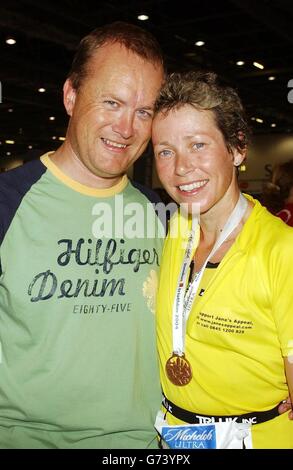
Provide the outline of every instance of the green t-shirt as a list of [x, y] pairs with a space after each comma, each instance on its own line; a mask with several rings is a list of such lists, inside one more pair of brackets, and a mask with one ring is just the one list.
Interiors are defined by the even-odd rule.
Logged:
[[[154, 306], [158, 271], [163, 239], [162, 233], [149, 237], [133, 238], [132, 233], [146, 234], [152, 207], [147, 197], [124, 177], [115, 187], [105, 190], [97, 190], [83, 186], [67, 177], [53, 164], [47, 154], [42, 159], [0, 176], [0, 426], [0, 448], [144, 448], [157, 445], [153, 423], [161, 398], [156, 357], [154, 319]], [[141, 218], [136, 222], [139, 210]], [[156, 229], [162, 230], [158, 222]]]

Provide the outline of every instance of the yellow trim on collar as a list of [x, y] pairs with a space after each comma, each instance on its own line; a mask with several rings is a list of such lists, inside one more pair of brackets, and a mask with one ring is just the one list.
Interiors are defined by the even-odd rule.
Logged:
[[53, 175], [64, 184], [69, 187], [75, 191], [83, 194], [88, 196], [99, 197], [110, 197], [123, 191], [127, 185], [129, 181], [127, 175], [124, 175], [118, 183], [112, 187], [104, 189], [96, 189], [82, 184], [74, 180], [61, 171], [52, 161], [49, 156], [55, 152], [50, 151], [40, 157], [40, 160]]

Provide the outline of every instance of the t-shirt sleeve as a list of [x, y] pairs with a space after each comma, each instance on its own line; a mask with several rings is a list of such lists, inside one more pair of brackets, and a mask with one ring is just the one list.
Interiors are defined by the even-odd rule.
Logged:
[[1, 246], [4, 238], [5, 232], [5, 224], [7, 208], [7, 202], [3, 196], [0, 189], [0, 276], [2, 275], [1, 258]]
[[39, 159], [27, 163], [21, 166], [0, 174], [0, 247], [12, 220], [24, 196], [30, 189], [33, 184], [39, 180], [39, 179], [46, 170], [46, 168]]
[[0, 187], [0, 249], [3, 239], [4, 239], [6, 222], [7, 218], [8, 207], [8, 203], [7, 199], [4, 195]]
[[293, 355], [293, 269], [293, 229], [288, 227], [285, 228], [284, 233], [280, 234], [280, 243], [277, 244], [272, 251], [271, 268], [272, 284], [273, 306], [273, 313], [278, 333], [282, 355], [285, 357]]

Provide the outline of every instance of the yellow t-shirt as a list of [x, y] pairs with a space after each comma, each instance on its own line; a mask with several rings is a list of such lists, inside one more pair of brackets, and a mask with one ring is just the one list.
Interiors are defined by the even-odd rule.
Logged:
[[[255, 205], [241, 232], [205, 287], [205, 293], [196, 299], [188, 319], [186, 333], [185, 354], [192, 367], [193, 377], [190, 383], [181, 387], [173, 385], [165, 375], [165, 365], [172, 352], [172, 310], [178, 277], [184, 254], [184, 244], [181, 237], [174, 238], [168, 237], [164, 247], [158, 298], [157, 325], [161, 380], [164, 393], [168, 399], [181, 408], [202, 414], [213, 415], [235, 415], [271, 409], [289, 395], [284, 369], [283, 357], [293, 353], [293, 293], [292, 284], [293, 230], [268, 212], [255, 200]], [[293, 423], [286, 414], [253, 427], [253, 445], [257, 448], [293, 448]], [[168, 412], [167, 417], [169, 424], [181, 423]]]

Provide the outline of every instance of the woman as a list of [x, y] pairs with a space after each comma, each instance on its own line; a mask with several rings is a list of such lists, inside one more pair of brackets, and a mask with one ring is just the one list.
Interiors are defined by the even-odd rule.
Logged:
[[[293, 423], [288, 418], [288, 413], [279, 416], [277, 409], [280, 402], [293, 392], [293, 302], [292, 281], [293, 231], [280, 220], [273, 216], [253, 198], [241, 195], [237, 182], [237, 167], [245, 160], [249, 131], [240, 99], [235, 91], [219, 82], [215, 74], [203, 72], [190, 72], [186, 74], [173, 74], [167, 81], [158, 99], [153, 127], [153, 143], [158, 174], [166, 190], [177, 203], [188, 208], [188, 231], [184, 233], [177, 228], [184, 226], [184, 210], [173, 218], [165, 245], [161, 269], [158, 299], [157, 325], [161, 380], [165, 397], [156, 424], [167, 446], [177, 448], [217, 447], [222, 448], [293, 448]], [[193, 215], [199, 207], [200, 217]]]

